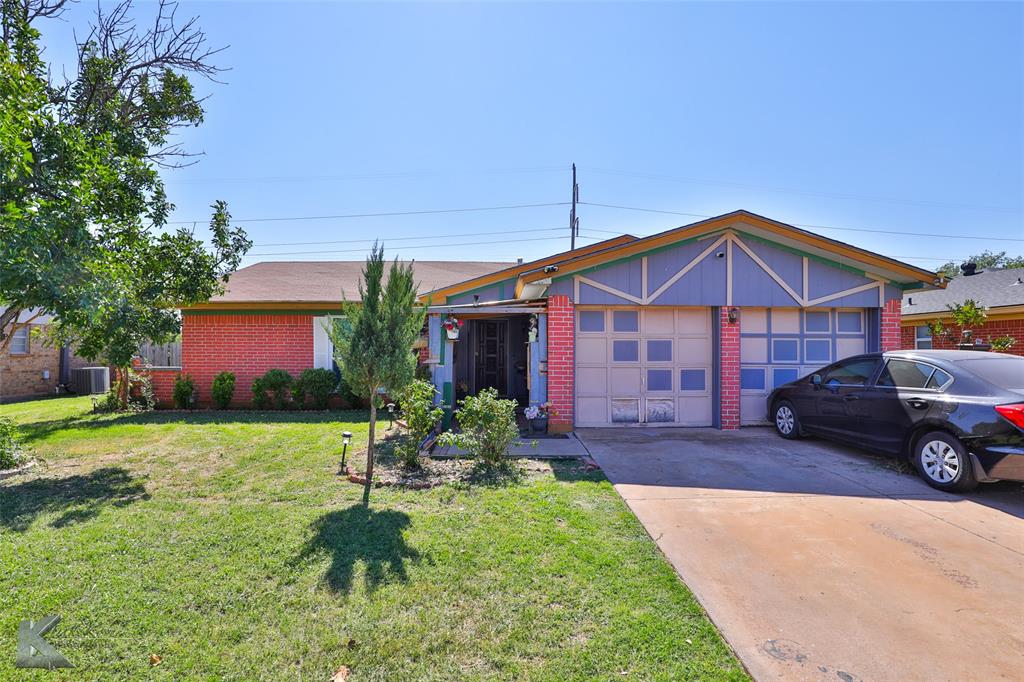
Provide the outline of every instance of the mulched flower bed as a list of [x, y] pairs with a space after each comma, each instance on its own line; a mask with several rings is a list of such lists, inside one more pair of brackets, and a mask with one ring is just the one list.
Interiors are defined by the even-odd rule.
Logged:
[[[478, 460], [467, 458], [449, 458], [443, 459], [421, 458], [419, 468], [411, 470], [397, 464], [375, 463], [373, 482], [374, 487], [399, 487], [414, 490], [427, 489], [446, 484], [511, 482], [528, 478], [549, 475], [553, 469], [552, 460], [535, 460], [521, 459], [509, 460], [498, 467], [490, 467]], [[597, 466], [582, 461], [559, 464], [562, 469], [569, 468], [582, 474], [596, 470]], [[343, 473], [350, 483], [365, 485], [365, 473], [358, 471], [347, 465]]]

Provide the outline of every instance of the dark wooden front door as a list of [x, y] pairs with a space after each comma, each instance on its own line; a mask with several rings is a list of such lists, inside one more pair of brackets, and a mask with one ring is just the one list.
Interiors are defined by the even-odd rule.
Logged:
[[475, 388], [477, 392], [485, 388], [492, 387], [496, 389], [500, 395], [506, 396], [508, 392], [507, 351], [508, 326], [506, 320], [477, 320], [476, 325], [475, 375]]

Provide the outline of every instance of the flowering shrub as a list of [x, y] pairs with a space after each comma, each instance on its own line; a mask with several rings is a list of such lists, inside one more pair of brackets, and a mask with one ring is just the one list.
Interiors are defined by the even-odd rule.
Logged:
[[537, 405], [531, 405], [524, 410], [524, 415], [526, 418], [531, 420], [541, 418], [546, 418], [556, 416], [557, 412], [553, 408], [551, 402], [547, 402]]
[[498, 464], [511, 446], [521, 444], [519, 440], [519, 430], [515, 420], [516, 401], [499, 399], [497, 389], [487, 387], [476, 396], [469, 396], [459, 402], [460, 407], [456, 414], [462, 431], [458, 433], [446, 432], [439, 439], [440, 444], [461, 448], [480, 458], [489, 464]]

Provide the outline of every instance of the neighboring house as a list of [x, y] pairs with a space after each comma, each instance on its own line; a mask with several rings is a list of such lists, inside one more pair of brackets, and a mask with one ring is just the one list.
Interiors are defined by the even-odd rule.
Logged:
[[45, 329], [52, 319], [49, 315], [41, 314], [37, 311], [23, 311], [18, 318], [6, 331], [12, 335], [6, 349], [0, 352], [0, 402], [55, 394], [59, 385], [67, 384], [73, 368], [84, 366], [85, 362], [72, 354], [69, 348], [53, 347], [46, 344], [32, 331]]
[[[428, 347], [420, 353], [445, 404], [489, 386], [525, 404], [551, 403], [555, 411], [549, 422], [550, 430], [566, 431], [578, 426], [673, 425], [731, 428], [765, 421], [767, 396], [773, 388], [833, 361], [865, 351], [896, 349], [900, 344], [900, 304], [904, 291], [939, 285], [934, 273], [743, 210], [642, 238], [623, 236], [527, 263], [416, 262], [414, 271], [429, 304]], [[341, 291], [355, 297], [362, 263], [291, 262], [255, 264], [232, 275], [227, 294], [183, 311], [183, 371], [194, 376], [201, 401], [207, 403], [213, 375], [227, 369], [239, 375], [236, 396], [246, 402], [252, 377], [276, 366], [294, 373], [313, 366], [329, 366], [331, 350], [321, 326], [337, 309]], [[457, 340], [448, 339], [442, 321], [450, 315], [464, 321]]]
[[1010, 336], [1016, 339], [1016, 344], [1007, 352], [1024, 356], [1024, 268], [982, 270], [970, 275], [965, 273], [949, 281], [945, 289], [940, 290], [907, 292], [902, 299], [902, 345], [903, 349], [924, 348], [956, 349], [959, 338], [933, 338], [927, 324], [939, 320], [949, 327], [951, 321], [948, 307], [971, 299], [988, 308], [988, 320], [982, 327], [972, 329], [974, 338], [988, 342], [995, 338]]

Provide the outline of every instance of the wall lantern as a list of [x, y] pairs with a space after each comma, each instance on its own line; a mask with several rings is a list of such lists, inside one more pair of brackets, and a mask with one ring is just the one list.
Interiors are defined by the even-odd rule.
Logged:
[[735, 307], [731, 307], [728, 311], [728, 320], [730, 324], [737, 324], [739, 317], [739, 310]]

